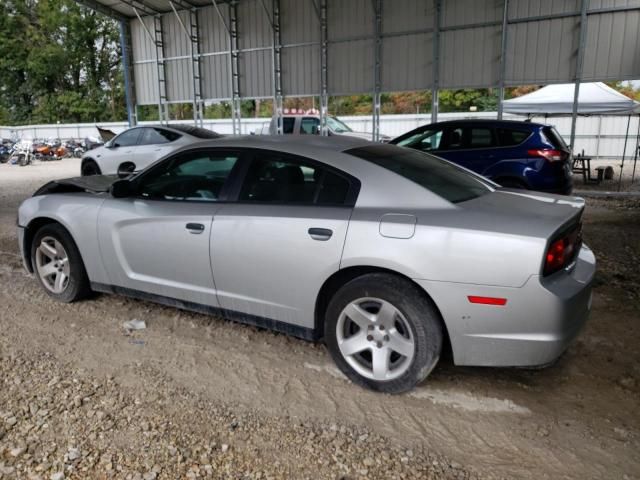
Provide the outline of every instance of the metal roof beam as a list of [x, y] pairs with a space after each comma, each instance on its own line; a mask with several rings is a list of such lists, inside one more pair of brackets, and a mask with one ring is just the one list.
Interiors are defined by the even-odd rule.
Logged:
[[75, 0], [80, 4], [92, 9], [109, 17], [119, 21], [126, 21], [129, 17], [120, 12], [97, 1], [93, 0]]

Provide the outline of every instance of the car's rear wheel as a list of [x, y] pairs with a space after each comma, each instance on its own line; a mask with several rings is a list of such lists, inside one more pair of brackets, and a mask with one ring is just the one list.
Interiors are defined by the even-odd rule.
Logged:
[[342, 372], [355, 383], [379, 391], [390, 393], [398, 393], [409, 390], [427, 377], [438, 361], [441, 352], [443, 335], [441, 319], [434, 305], [416, 285], [400, 277], [388, 274], [369, 274], [357, 278], [346, 284], [334, 295], [327, 309], [325, 321], [325, 341], [334, 360]]
[[36, 277], [46, 293], [57, 300], [68, 303], [84, 298], [91, 292], [89, 282], [83, 262], [75, 242], [65, 228], [58, 224], [49, 224], [42, 227], [36, 232], [31, 248], [31, 257]]
[[101, 175], [101, 172], [100, 168], [95, 161], [91, 160], [87, 160], [82, 163], [81, 170], [81, 176]]

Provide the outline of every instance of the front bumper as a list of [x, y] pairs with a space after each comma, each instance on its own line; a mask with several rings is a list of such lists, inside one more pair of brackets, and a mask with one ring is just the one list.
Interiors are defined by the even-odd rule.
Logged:
[[25, 249], [25, 228], [18, 225], [17, 231], [18, 239], [19, 250], [21, 255], [23, 266], [28, 273], [33, 273], [32, 265], [27, 261], [28, 253]]
[[[455, 363], [459, 365], [490, 366], [542, 366], [552, 363], [563, 353], [585, 324], [591, 307], [592, 286], [596, 265], [595, 257], [590, 249], [583, 245], [574, 265], [547, 278], [533, 274], [522, 287], [514, 288], [416, 280], [432, 297], [442, 314], [450, 337]], [[506, 306], [494, 306], [468, 303], [468, 295], [507, 298]]]

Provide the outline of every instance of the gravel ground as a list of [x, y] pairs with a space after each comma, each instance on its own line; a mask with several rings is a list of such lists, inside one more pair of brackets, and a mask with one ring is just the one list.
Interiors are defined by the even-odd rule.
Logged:
[[[53, 302], [21, 268], [14, 235], [17, 204], [48, 179], [75, 175], [80, 167], [75, 159], [23, 168], [0, 165], [0, 467], [0, 479], [39, 479], [312, 478], [344, 479], [369, 478], [601, 478], [640, 479], [640, 271], [640, 200], [589, 200], [585, 220], [585, 240], [595, 251], [599, 262], [592, 316], [585, 330], [557, 364], [544, 370], [458, 368], [445, 357], [427, 381], [408, 394], [393, 396], [372, 393], [352, 385], [333, 366], [323, 346], [217, 319], [107, 294], [69, 306]], [[144, 319], [148, 328], [128, 335], [122, 330], [123, 321]]]

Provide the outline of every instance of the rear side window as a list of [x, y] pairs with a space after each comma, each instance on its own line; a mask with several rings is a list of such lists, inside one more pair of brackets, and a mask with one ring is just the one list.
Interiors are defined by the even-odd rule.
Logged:
[[396, 147], [392, 145], [376, 145], [348, 150], [346, 153], [371, 162], [404, 177], [452, 203], [458, 203], [476, 198], [492, 191], [487, 184], [474, 175], [446, 161], [432, 155], [415, 150]]
[[300, 130], [300, 134], [318, 134], [319, 130], [319, 126], [320, 122], [319, 119], [311, 117], [302, 118], [301, 123]]
[[240, 201], [265, 203], [292, 204], [342, 205], [347, 202], [350, 186], [349, 180], [341, 175], [300, 158], [274, 153], [262, 154], [253, 160], [245, 178], [240, 195]]
[[520, 130], [508, 128], [497, 128], [496, 131], [498, 136], [499, 144], [502, 146], [514, 146], [519, 145], [522, 143], [530, 136], [531, 132], [524, 130]]
[[141, 145], [147, 145], [164, 144], [172, 142], [178, 139], [181, 135], [175, 132], [163, 129], [157, 128], [144, 128], [142, 136], [139, 143]]
[[469, 140], [468, 144], [468, 148], [489, 148], [495, 146], [492, 129], [488, 128], [476, 127], [472, 127], [468, 129]]
[[292, 134], [294, 130], [295, 121], [295, 117], [285, 117], [282, 119], [282, 123], [283, 133], [286, 134]]

